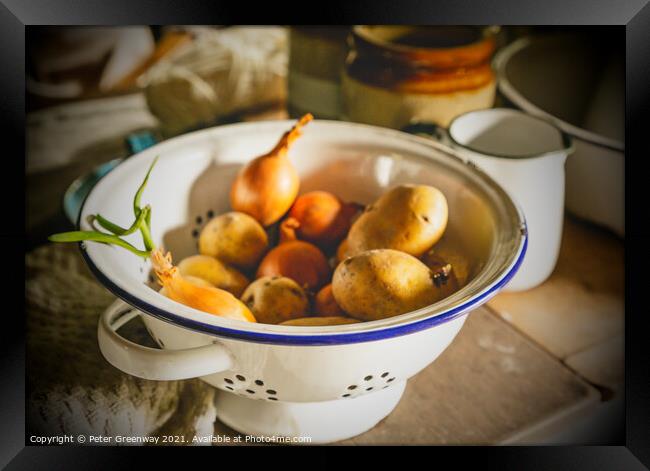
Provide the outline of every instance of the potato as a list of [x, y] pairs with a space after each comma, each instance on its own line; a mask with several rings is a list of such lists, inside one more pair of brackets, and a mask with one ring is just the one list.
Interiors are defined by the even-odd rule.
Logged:
[[194, 255], [184, 259], [178, 264], [178, 268], [181, 275], [185, 277], [191, 276], [205, 280], [215, 287], [228, 291], [237, 297], [239, 297], [249, 283], [249, 280], [241, 273], [235, 269], [224, 264], [220, 261], [213, 257], [205, 255]]
[[449, 263], [445, 260], [431, 251], [429, 251], [422, 258], [423, 263], [433, 272], [434, 280], [434, 284], [444, 292], [443, 297], [446, 297], [452, 294], [460, 288], [459, 282], [455, 272], [454, 266]]
[[251, 283], [242, 295], [241, 299], [253, 313], [259, 323], [277, 324], [288, 320], [305, 317], [309, 309], [309, 301], [304, 291], [296, 282], [289, 278], [277, 276], [271, 277], [266, 276], [258, 279]]
[[394, 188], [383, 195], [375, 202], [367, 207], [365, 212], [358, 218], [352, 226], [347, 237], [347, 246], [342, 249], [344, 253], [339, 255], [339, 259], [373, 249], [395, 249], [419, 257], [432, 247], [442, 236], [446, 228], [448, 216], [447, 201], [442, 192], [431, 186], [406, 184]]
[[390, 249], [377, 249], [360, 253], [345, 260], [335, 270], [332, 285], [334, 297], [341, 308], [349, 315], [361, 320], [368, 321], [386, 318], [406, 313], [429, 305], [443, 298], [445, 294], [434, 282], [433, 272], [418, 259], [406, 253]]
[[456, 279], [457, 289], [466, 285], [470, 279], [472, 268], [469, 259], [465, 256], [463, 251], [458, 248], [451, 242], [444, 238], [438, 243], [422, 256], [422, 262], [434, 271], [449, 263], [452, 269], [450, 275], [450, 280]]
[[268, 246], [268, 238], [264, 229], [255, 219], [248, 215], [240, 212], [228, 212], [210, 220], [202, 230], [199, 237], [199, 253], [215, 257], [227, 264], [246, 270], [252, 269], [260, 261]]
[[360, 322], [359, 320], [347, 317], [337, 316], [331, 316], [327, 317], [306, 317], [295, 319], [289, 320], [281, 323], [280, 325], [307, 326], [319, 326], [338, 325], [358, 323]]

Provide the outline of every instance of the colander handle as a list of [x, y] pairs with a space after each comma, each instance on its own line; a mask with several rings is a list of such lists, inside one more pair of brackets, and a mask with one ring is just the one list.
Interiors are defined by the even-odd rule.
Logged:
[[119, 328], [142, 313], [120, 300], [117, 300], [103, 312], [100, 318], [98, 328], [98, 339], [100, 351], [108, 362], [125, 373], [141, 378], [151, 380], [179, 380], [199, 377], [228, 370], [233, 366], [233, 359], [227, 348], [218, 342], [193, 348], [177, 350], [149, 348], [126, 339], [116, 332]]

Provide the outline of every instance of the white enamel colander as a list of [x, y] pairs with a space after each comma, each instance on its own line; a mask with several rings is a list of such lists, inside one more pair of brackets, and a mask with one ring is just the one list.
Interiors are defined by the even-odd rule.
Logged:
[[[307, 327], [254, 324], [217, 317], [174, 302], [150, 287], [150, 263], [121, 248], [91, 242], [82, 244], [82, 253], [97, 278], [119, 298], [101, 317], [98, 330], [99, 347], [106, 359], [118, 369], [135, 376], [156, 380], [173, 380], [198, 377], [218, 389], [217, 408], [220, 421], [243, 433], [268, 436], [309, 437], [313, 443], [340, 440], [366, 431], [392, 411], [404, 391], [406, 380], [434, 361], [453, 340], [470, 312], [498, 292], [516, 272], [525, 254], [527, 234], [523, 213], [492, 179], [435, 142], [397, 131], [358, 124], [318, 120], [309, 124], [288, 154], [301, 176], [301, 192], [319, 189], [331, 191], [344, 200], [368, 204], [390, 188], [401, 183], [430, 183], [445, 193], [449, 208], [447, 235], [461, 242], [476, 269], [470, 282], [451, 297], [416, 311], [377, 321], [337, 326]], [[197, 234], [210, 217], [230, 210], [228, 196], [232, 180], [244, 163], [270, 150], [293, 121], [274, 121], [236, 124], [208, 129], [168, 140], [131, 157], [99, 181], [83, 204], [80, 228], [88, 230], [87, 215], [99, 213], [116, 223], [128, 226], [132, 220], [132, 198], [155, 157], [159, 156], [141, 201], [152, 206], [152, 234], [155, 243], [171, 251], [176, 262], [197, 252]], [[140, 346], [122, 337], [117, 329], [136, 316], [140, 316], [161, 349]], [[139, 234], [132, 234], [130, 241], [140, 247]]]

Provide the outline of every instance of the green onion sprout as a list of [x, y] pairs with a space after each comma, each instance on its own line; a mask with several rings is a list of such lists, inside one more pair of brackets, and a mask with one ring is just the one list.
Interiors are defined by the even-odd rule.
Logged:
[[[135, 218], [134, 222], [126, 229], [98, 214], [89, 216], [90, 223], [98, 230], [84, 231], [73, 231], [54, 234], [48, 237], [48, 240], [55, 242], [75, 242], [92, 241], [100, 243], [111, 244], [122, 247], [143, 258], [148, 258], [155, 247], [151, 237], [151, 207], [148, 205], [143, 208], [140, 207], [140, 201], [152, 170], [157, 162], [158, 157], [156, 157], [149, 168], [145, 177], [135, 195], [133, 202], [133, 210]], [[140, 231], [145, 249], [141, 250], [120, 237], [135, 233], [136, 231]], [[108, 232], [103, 232], [93, 223], [96, 223]]]

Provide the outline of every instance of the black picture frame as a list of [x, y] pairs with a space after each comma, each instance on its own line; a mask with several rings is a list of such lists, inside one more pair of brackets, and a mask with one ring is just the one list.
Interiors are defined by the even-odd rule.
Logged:
[[[2, 69], [0, 73], [0, 111], [6, 143], [14, 144], [11, 158], [4, 159], [7, 184], [0, 186], [7, 211], [5, 217], [13, 222], [0, 227], [0, 247], [19, 247], [25, 237], [17, 221], [24, 221], [24, 212], [18, 203], [17, 188], [24, 179], [24, 163], [18, 156], [25, 155], [25, 29], [32, 25], [194, 24], [267, 23], [285, 24], [364, 23], [551, 25], [621, 25], [626, 31], [626, 421], [625, 446], [516, 447], [476, 448], [469, 452], [463, 447], [435, 451], [439, 456], [446, 455], [460, 463], [476, 454], [484, 467], [500, 469], [607, 469], [620, 470], [647, 469], [650, 464], [650, 380], [649, 345], [643, 327], [643, 318], [646, 314], [642, 298], [648, 286], [644, 266], [650, 266], [647, 247], [650, 242], [650, 224], [644, 196], [645, 177], [642, 171], [642, 157], [650, 155], [644, 125], [650, 113], [650, 6], [647, 0], [614, 1], [594, 0], [506, 0], [487, 2], [464, 0], [387, 2], [383, 1], [346, 3], [339, 6], [328, 1], [327, 8], [283, 8], [276, 5], [258, 6], [201, 1], [107, 0], [0, 0], [0, 50]], [[7, 306], [3, 323], [0, 365], [0, 421], [5, 432], [0, 438], [0, 465], [9, 469], [74, 468], [114, 468], [126, 450], [86, 447], [47, 447], [25, 446], [25, 324], [20, 310], [24, 303], [18, 274], [24, 271], [24, 254], [17, 250], [6, 250], [5, 254], [14, 270], [3, 291], [15, 302], [15, 308]], [[380, 458], [386, 452], [374, 451]]]

